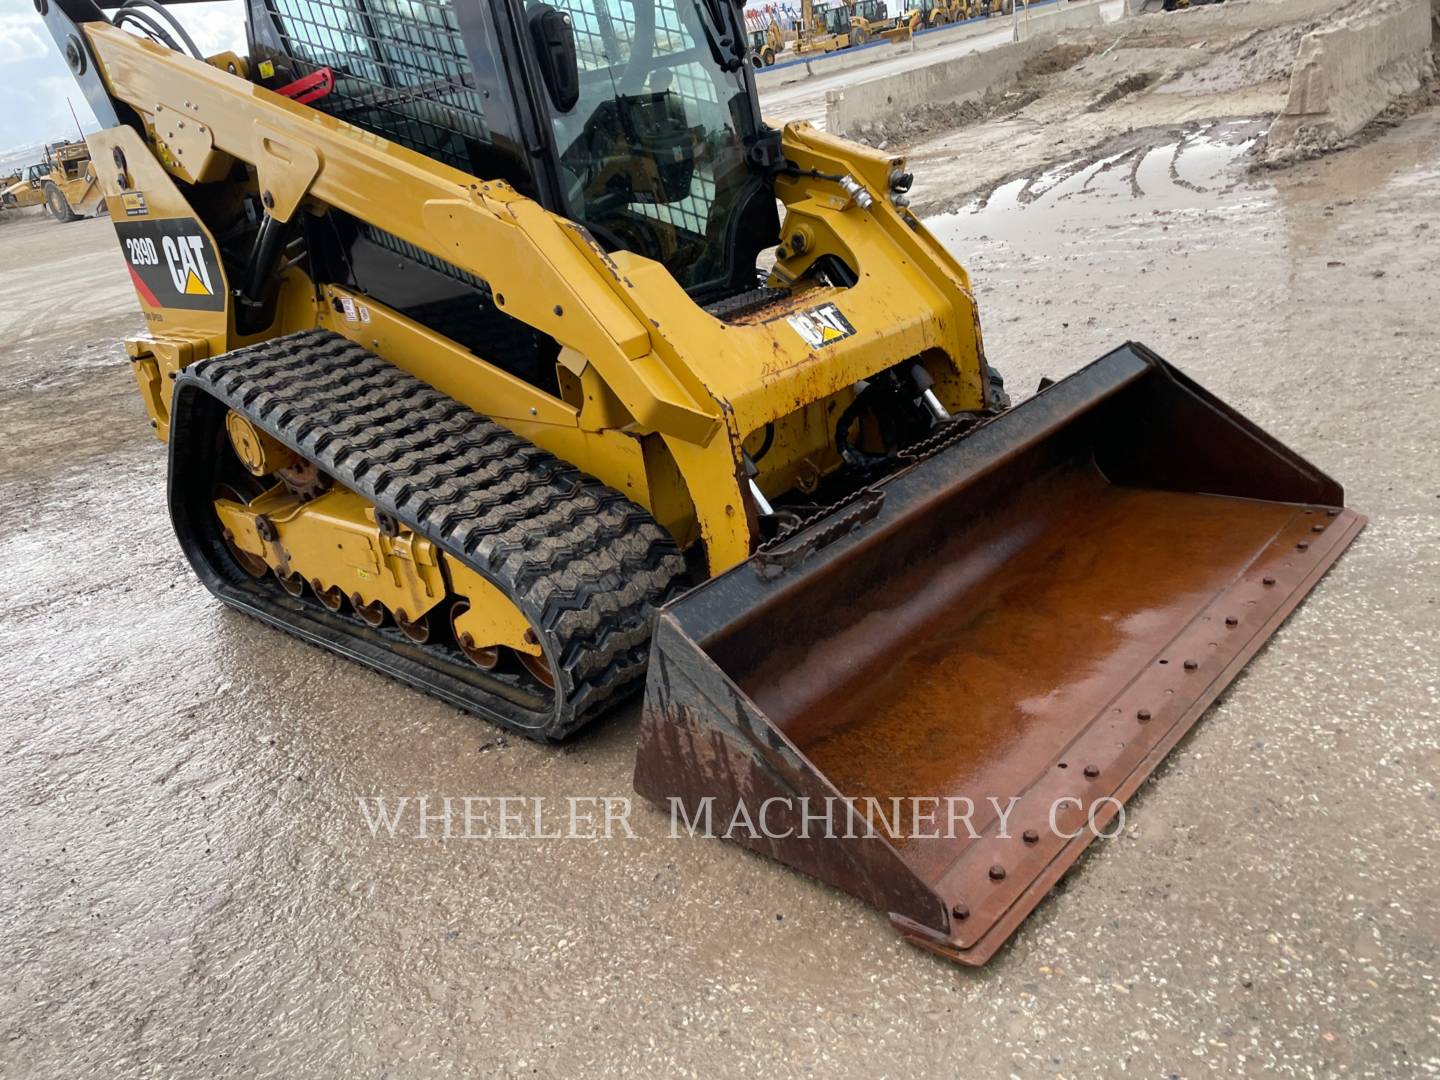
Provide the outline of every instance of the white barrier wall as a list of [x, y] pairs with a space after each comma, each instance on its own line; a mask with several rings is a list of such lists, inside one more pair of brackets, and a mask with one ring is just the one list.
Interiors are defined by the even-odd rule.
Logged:
[[1339, 143], [1359, 131], [1394, 99], [1417, 88], [1430, 63], [1428, 51], [1432, 40], [1431, 6], [1429, 0], [1383, 0], [1373, 7], [1304, 36], [1292, 71], [1288, 103], [1267, 134], [1267, 146], [1273, 151], [1284, 145], [1303, 145], [1321, 148]]
[[861, 125], [885, 120], [929, 103], [951, 103], [979, 97], [991, 90], [1000, 90], [1016, 79], [1025, 59], [1044, 50], [1054, 43], [1053, 37], [1037, 35], [1023, 41], [931, 64], [893, 75], [881, 77], [840, 90], [826, 91], [826, 130], [843, 134]]
[[1022, 15], [1017, 27], [1018, 40], [1012, 44], [936, 62], [827, 92], [827, 131], [841, 133], [865, 123], [885, 120], [927, 103], [951, 103], [981, 96], [988, 91], [1002, 89], [1017, 77], [1025, 59], [1055, 44], [1054, 30], [1103, 26], [1099, 0], [1079, 3], [1065, 0]]
[[1064, 0], [1058, 5], [1022, 13], [1016, 27], [1016, 40], [1021, 41], [1038, 33], [1047, 33], [1070, 29], [1081, 29], [1103, 25], [1104, 20], [1101, 14], [1099, 4], [1090, 2], [1078, 3], [1071, 0]]

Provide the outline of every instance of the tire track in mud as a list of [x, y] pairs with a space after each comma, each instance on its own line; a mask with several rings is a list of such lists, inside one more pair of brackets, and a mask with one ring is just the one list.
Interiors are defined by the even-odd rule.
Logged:
[[[1183, 128], [1167, 125], [1135, 130], [1098, 140], [1065, 162], [1016, 169], [984, 185], [916, 204], [919, 215], [929, 217], [968, 208], [978, 211], [986, 209], [997, 192], [1023, 179], [1024, 183], [1014, 195], [1015, 204], [1023, 207], [1037, 203], [1081, 174], [1088, 174], [1078, 188], [1056, 197], [1062, 199], [1093, 191], [1097, 180], [1120, 169], [1130, 197], [1140, 200], [1148, 195], [1139, 172], [1152, 153], [1167, 150], [1166, 174], [1172, 184], [1198, 194], [1209, 193], [1216, 189], [1186, 178], [1179, 170], [1181, 159], [1189, 152], [1203, 146], [1232, 147], [1236, 160], [1260, 137], [1266, 122], [1248, 117], [1203, 121]], [[1235, 180], [1242, 179], [1237, 168]]]

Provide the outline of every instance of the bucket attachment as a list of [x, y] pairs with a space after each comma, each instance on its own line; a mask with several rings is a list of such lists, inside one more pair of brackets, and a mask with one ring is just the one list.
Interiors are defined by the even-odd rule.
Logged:
[[1337, 484], [1144, 348], [1132, 342], [965, 435], [920, 454], [914, 463], [664, 608], [654, 638], [635, 781], [638, 792], [671, 811], [679, 828], [724, 835], [851, 893], [885, 912], [908, 939], [963, 964], [981, 965], [996, 951], [1217, 696], [1230, 683], [1363, 527]]

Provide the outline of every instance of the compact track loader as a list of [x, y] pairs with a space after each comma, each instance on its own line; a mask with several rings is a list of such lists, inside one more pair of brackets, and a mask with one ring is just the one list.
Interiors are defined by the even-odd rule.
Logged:
[[[908, 208], [905, 163], [796, 124], [775, 132], [760, 120], [741, 7], [726, 0], [248, 0], [248, 55], [201, 56], [170, 7], [130, 0], [109, 15], [86, 0], [36, 1], [104, 129], [87, 141], [149, 330], [127, 346], [155, 434], [169, 445], [169, 507], [180, 543], [201, 580], [223, 602], [537, 740], [563, 739], [644, 683], [637, 790], [672, 812], [753, 823], [733, 838], [877, 905], [910, 940], [967, 964], [986, 960], [1324, 573], [1362, 526], [1337, 485], [1139, 344], [1126, 344], [1013, 408], [985, 352], [969, 276]], [[889, 807], [926, 809], [918, 828]]]

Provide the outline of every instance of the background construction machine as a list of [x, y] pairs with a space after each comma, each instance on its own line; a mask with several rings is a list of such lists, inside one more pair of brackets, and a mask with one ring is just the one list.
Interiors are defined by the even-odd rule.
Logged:
[[103, 194], [97, 182], [87, 145], [82, 141], [53, 143], [47, 146], [44, 163], [48, 171], [41, 185], [43, 200], [50, 215], [61, 223], [92, 215], [104, 205]]
[[905, 13], [911, 24], [912, 32], [960, 21], [967, 17], [965, 0], [921, 0]]
[[1000, 14], [1010, 15], [1013, 10], [1013, 0], [921, 0], [907, 12], [912, 32], [976, 18]]
[[23, 173], [7, 179], [6, 185], [0, 189], [0, 203], [9, 208], [21, 208], [43, 203], [50, 215], [58, 221], [65, 222], [92, 215], [105, 207], [104, 198], [91, 166], [89, 151], [84, 141], [54, 143], [46, 146], [44, 160], [25, 169]]
[[850, 6], [843, 3], [821, 8], [814, 5], [812, 0], [802, 0], [802, 15], [795, 47], [798, 55], [803, 56], [818, 53], [827, 53], [865, 43], [867, 39], [865, 28], [852, 25]]
[[[761, 123], [740, 8], [724, 0], [566, 0], [565, 4], [419, 0], [387, 9], [355, 0], [249, 0], [249, 55], [201, 56], [168, 7], [125, 5], [112, 19], [88, 0], [46, 0], [45, 19], [104, 128], [88, 143], [149, 331], [126, 344], [152, 426], [169, 447], [169, 507], [179, 541], [200, 579], [225, 603], [536, 739], [563, 739], [643, 684], [646, 690], [635, 786], [661, 805], [761, 815], [766, 830], [734, 838], [877, 905], [909, 939], [967, 964], [990, 957], [1105, 821], [1300, 601], [1362, 525], [1335, 484], [1141, 346], [1128, 343], [1013, 409], [985, 352], [970, 277], [908, 208], [906, 163], [794, 123], [780, 133]], [[972, 802], [967, 832], [919, 836], [877, 809], [897, 798]], [[838, 832], [796, 829], [820, 804], [846, 807]], [[1007, 818], [983, 808], [1009, 797], [1024, 804]]]
[[44, 182], [50, 171], [48, 166], [42, 162], [27, 167], [0, 180], [0, 209], [18, 209], [41, 204], [44, 200]]
[[770, 21], [763, 30], [751, 30], [751, 47], [750, 62], [756, 70], [774, 65], [777, 59], [783, 52], [785, 44], [783, 34], [776, 22]]
[[860, 38], [851, 42], [858, 45], [883, 38], [892, 39], [908, 36], [908, 21], [898, 16], [890, 16], [885, 0], [852, 0], [848, 5], [853, 36], [858, 33]]
[[908, 19], [889, 16], [887, 6], [880, 0], [851, 0], [822, 8], [813, 6], [812, 0], [802, 0], [802, 18], [795, 47], [797, 54], [827, 53], [884, 39], [893, 41], [908, 38], [912, 27]]

